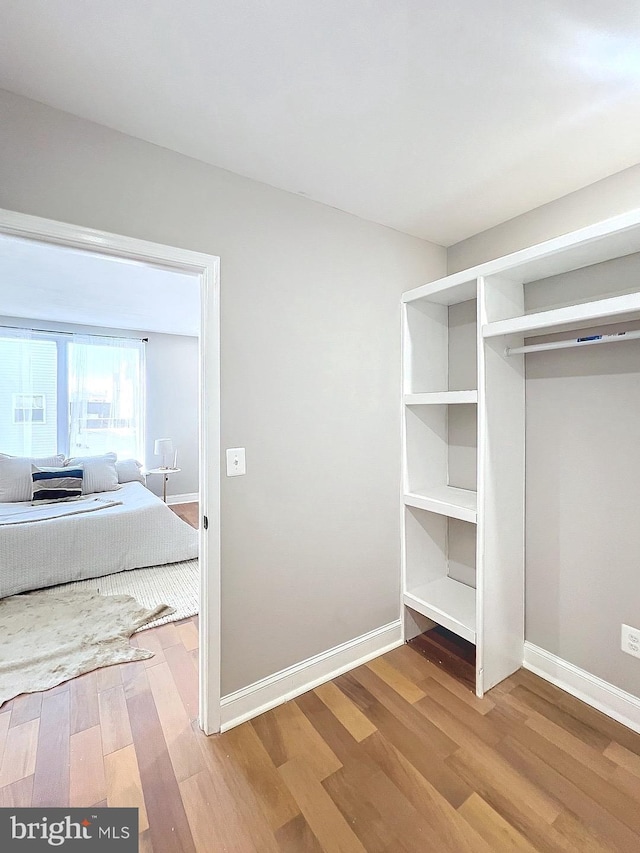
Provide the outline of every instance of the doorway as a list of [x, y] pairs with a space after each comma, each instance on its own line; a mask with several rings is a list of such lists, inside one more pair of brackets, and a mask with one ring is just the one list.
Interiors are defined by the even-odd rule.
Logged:
[[[0, 209], [0, 233], [25, 239], [93, 253], [196, 277], [198, 281], [200, 310], [198, 399], [199, 488], [200, 628], [199, 657], [199, 725], [207, 735], [220, 730], [220, 419], [219, 320], [219, 257]], [[0, 303], [0, 313], [6, 313]]]

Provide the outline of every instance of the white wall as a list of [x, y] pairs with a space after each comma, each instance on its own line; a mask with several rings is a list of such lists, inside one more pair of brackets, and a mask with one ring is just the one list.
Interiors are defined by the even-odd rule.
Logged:
[[247, 476], [222, 480], [222, 689], [225, 694], [399, 618], [400, 293], [445, 273], [446, 253], [442, 248], [204, 164], [7, 93], [0, 93], [0, 206], [11, 209], [214, 254], [221, 256], [222, 447], [246, 446]]
[[[81, 325], [57, 322], [35, 318], [21, 318], [0, 316], [0, 325], [99, 335], [121, 335], [148, 339], [145, 349], [147, 376], [146, 441], [146, 459], [140, 461], [151, 469], [160, 465], [160, 458], [153, 456], [155, 438], [171, 437], [178, 451], [180, 472], [170, 476], [167, 486], [167, 496], [197, 493], [199, 487], [198, 454], [198, 372], [199, 368], [198, 339], [194, 337], [153, 333], [137, 330], [124, 331], [118, 328]], [[146, 484], [155, 494], [162, 495], [162, 476], [150, 475]], [[55, 417], [53, 423], [53, 439], [55, 445]], [[0, 288], [0, 310], [2, 306], [2, 293]]]
[[[624, 622], [640, 628], [640, 587], [638, 567], [640, 548], [640, 443], [637, 438], [640, 421], [640, 349], [636, 340], [624, 344], [540, 353], [526, 356], [526, 639], [634, 695], [640, 696], [640, 661], [620, 651], [620, 624]], [[640, 199], [640, 165], [473, 237], [449, 249], [451, 271], [473, 265], [637, 207]], [[639, 254], [525, 286], [526, 310], [534, 310], [600, 295], [639, 288], [640, 258]], [[637, 322], [620, 328], [638, 327]]]

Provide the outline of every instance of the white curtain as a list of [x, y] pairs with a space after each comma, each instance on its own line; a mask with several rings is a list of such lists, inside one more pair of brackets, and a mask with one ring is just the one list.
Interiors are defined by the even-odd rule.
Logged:
[[137, 340], [78, 335], [74, 334], [67, 348], [68, 360], [70, 425], [69, 434], [69, 457], [116, 451], [119, 459], [134, 458], [144, 462], [145, 364], [144, 342]]
[[53, 455], [57, 452], [57, 391], [56, 346], [54, 341], [39, 338], [29, 329], [0, 328], [0, 452], [12, 455], [41, 457]]

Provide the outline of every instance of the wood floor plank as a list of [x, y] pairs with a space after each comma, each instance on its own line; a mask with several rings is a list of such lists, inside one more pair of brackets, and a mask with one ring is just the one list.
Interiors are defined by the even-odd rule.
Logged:
[[12, 706], [10, 726], [15, 726], [40, 717], [43, 692], [24, 694], [14, 698]]
[[386, 656], [394, 666], [404, 673], [407, 677], [414, 678], [417, 684], [428, 678], [436, 680], [444, 687], [464, 701], [480, 713], [486, 713], [494, 707], [494, 702], [488, 695], [481, 699], [465, 684], [459, 681], [445, 671], [426, 659], [410, 646], [406, 644], [389, 652]]
[[153, 853], [154, 848], [153, 847], [150, 830], [146, 829], [143, 833], [139, 833], [139, 844], [138, 853]]
[[[454, 752], [459, 747], [456, 743], [428, 720], [415, 706], [401, 697], [371, 670], [364, 666], [353, 670], [352, 674], [360, 683], [391, 715], [407, 729], [417, 735], [428, 749], [434, 754], [443, 759]], [[365, 712], [367, 717], [373, 721], [370, 711]]]
[[640, 781], [637, 775], [629, 771], [623, 767], [618, 767], [607, 781], [618, 790], [623, 792], [629, 797], [635, 800], [637, 804], [636, 808], [640, 808]]
[[599, 742], [600, 736], [608, 741], [614, 741], [640, 756], [640, 735], [597, 710], [584, 703], [550, 683], [525, 670], [519, 670], [518, 675], [521, 686], [543, 698], [552, 706], [559, 709], [595, 733]]
[[545, 698], [521, 685], [510, 692], [513, 697], [525, 705], [565, 730], [589, 746], [600, 751], [604, 750], [608, 744], [610, 739], [601, 732], [586, 724], [571, 713], [568, 713]]
[[529, 842], [485, 801], [475, 791], [457, 811], [474, 830], [486, 840], [490, 850], [502, 853], [536, 853], [536, 848]]
[[444, 761], [439, 751], [433, 745], [430, 731], [427, 737], [423, 738], [408, 728], [380, 703], [374, 703], [366, 710], [367, 715], [374, 723], [382, 736], [390, 742], [436, 789], [455, 809], [463, 803], [472, 792], [472, 788], [456, 773], [451, 770]]
[[28, 806], [35, 802], [90, 807], [143, 802], [146, 811], [140, 839], [142, 853], [188, 853], [212, 850], [236, 853], [315, 853], [356, 849], [370, 853], [558, 853], [637, 853], [640, 849], [640, 737], [529, 672], [517, 671], [481, 700], [437, 664], [431, 642], [428, 657], [405, 645], [223, 735], [207, 738], [197, 729], [197, 622], [195, 618], [136, 634], [132, 642], [158, 651], [153, 663], [132, 662], [74, 679], [44, 693], [15, 698], [0, 710], [0, 807]]
[[618, 765], [626, 769], [640, 778], [640, 755], [630, 751], [616, 742], [611, 742], [604, 751], [604, 755]]
[[557, 724], [552, 720], [537, 713], [533, 713], [526, 721], [525, 725], [550, 742], [554, 744], [583, 765], [598, 774], [601, 778], [610, 780], [614, 773], [617, 766], [615, 762], [597, 749], [588, 745], [584, 741]]
[[100, 724], [98, 701], [98, 675], [96, 670], [71, 680], [70, 685], [71, 714], [70, 725], [71, 735]]
[[329, 853], [366, 853], [366, 849], [361, 843], [319, 780], [315, 770], [301, 758], [292, 758], [278, 768], [313, 833], [318, 839], [322, 848]]
[[314, 692], [352, 736], [356, 741], [360, 742], [376, 731], [375, 727], [357, 707], [332, 681], [315, 688]]
[[176, 628], [175, 624], [170, 622], [157, 627], [157, 635], [160, 640], [161, 645], [163, 649], [180, 644], [181, 640]]
[[[393, 797], [381, 806], [376, 795], [375, 784], [378, 778], [385, 775], [370, 762], [364, 763], [355, 759], [323, 781], [323, 787], [327, 792], [351, 829], [369, 853], [382, 853], [392, 846], [402, 850], [402, 838], [415, 834], [417, 828], [410, 822], [406, 823], [402, 832], [398, 832], [394, 815], [393, 820], [389, 820], [388, 807], [396, 807]], [[432, 847], [436, 840], [435, 834], [430, 830], [426, 836], [420, 839], [423, 847]], [[406, 817], [400, 809], [398, 816]]]
[[569, 811], [575, 815], [598, 836], [609, 840], [613, 850], [619, 850], [625, 853], [637, 853], [638, 835], [577, 786], [578, 779], [568, 779], [560, 772], [546, 763], [520, 743], [509, 737], [499, 745], [499, 752], [513, 767], [517, 767], [522, 775], [526, 777], [539, 788], [543, 788]]
[[32, 798], [32, 805], [45, 807], [54, 806], [61, 802], [67, 804], [69, 797], [69, 750], [70, 728], [70, 691], [56, 693], [47, 692], [43, 696], [38, 738], [37, 753]]
[[380, 657], [368, 662], [366, 666], [370, 669], [383, 681], [388, 685], [405, 700], [412, 704], [425, 696], [424, 691], [408, 678], [403, 675], [401, 671], [396, 668], [383, 657]]
[[[234, 837], [238, 838], [239, 832], [235, 832], [237, 820], [235, 813], [231, 815], [222, 810], [216, 798], [208, 771], [204, 770], [179, 783], [179, 789], [196, 851], [201, 851], [209, 849], [229, 850], [233, 849], [228, 844], [228, 838]], [[215, 818], [211, 819], [214, 814]]]
[[402, 793], [428, 823], [437, 839], [434, 849], [464, 853], [493, 853], [472, 827], [468, 826], [449, 802], [414, 766], [410, 761], [382, 736], [374, 734], [362, 744], [368, 755]]
[[110, 666], [102, 667], [96, 670], [99, 692], [109, 690], [122, 684], [122, 670], [120, 666], [116, 665], [112, 665]]
[[[602, 783], [602, 777], [589, 767], [558, 746], [527, 727], [523, 727], [522, 731], [517, 734], [518, 742], [526, 747], [528, 751], [569, 781], [591, 800], [599, 805], [610, 815], [630, 828], [640, 837], [640, 810], [636, 801], [620, 790]], [[515, 735], [511, 734], [509, 740], [513, 740]]]
[[470, 643], [437, 626], [436, 627], [410, 640], [408, 644], [429, 661], [456, 678], [461, 683], [466, 685], [471, 691], [475, 690], [476, 681], [475, 664], [475, 647]]
[[103, 756], [100, 724], [93, 727], [77, 732], [70, 737], [70, 780], [69, 805], [73, 807], [88, 807], [107, 798], [107, 790]]
[[198, 683], [197, 678], [194, 678], [192, 662], [187, 651], [181, 643], [164, 648], [164, 654], [181, 698], [190, 720], [197, 720], [199, 708]]
[[224, 735], [224, 745], [230, 756], [238, 765], [251, 787], [273, 831], [288, 823], [300, 814], [299, 808], [281, 777], [252, 725], [247, 724], [236, 727]]
[[149, 821], [137, 757], [134, 745], [131, 744], [104, 756], [104, 769], [106, 785], [107, 801], [109, 807], [128, 807], [139, 808], [139, 832], [143, 832], [149, 828]]
[[489, 719], [489, 715], [480, 714], [433, 679], [428, 679], [423, 683], [426, 694], [425, 698], [415, 703], [415, 708], [425, 715], [427, 719], [434, 720], [437, 711], [434, 707], [434, 702], [446, 716], [457, 723], [456, 728], [449, 731], [447, 726], [443, 724], [442, 714], [438, 715], [439, 722], [438, 727], [443, 731], [456, 743], [460, 744], [459, 734], [461, 729], [476, 736], [482, 742], [493, 746], [502, 738], [498, 727]]
[[280, 828], [274, 833], [281, 853], [316, 853], [323, 853], [323, 850], [303, 815], [299, 815]]
[[[446, 763], [486, 800], [495, 807], [496, 794], [503, 796], [517, 807], [520, 803], [526, 803], [529, 809], [537, 815], [538, 819], [550, 825], [557, 818], [563, 808], [556, 798], [548, 794], [542, 786], [536, 786], [527, 775], [522, 773], [504, 758], [488, 748], [484, 750], [460, 750], [448, 758]], [[498, 809], [499, 813], [504, 814], [503, 809]]]
[[227, 851], [259, 849], [252, 844], [250, 835], [230, 796], [220, 786], [216, 786], [208, 770], [204, 770], [180, 783], [180, 791], [196, 850], [200, 851], [213, 850]]
[[619, 848], [608, 839], [597, 832], [593, 827], [589, 827], [571, 811], [564, 809], [554, 822], [553, 826], [563, 840], [569, 845], [571, 850], [577, 853], [608, 853]]
[[118, 750], [132, 743], [132, 735], [124, 689], [121, 683], [108, 689], [99, 692], [98, 696], [100, 727], [101, 725], [103, 752], [104, 756]]
[[126, 700], [149, 823], [154, 848], [163, 853], [195, 853], [193, 840], [159, 718], [151, 690], [147, 688], [128, 696]]
[[188, 651], [192, 651], [198, 648], [199, 644], [199, 639], [198, 630], [193, 622], [187, 621], [176, 625], [176, 630], [182, 644]]
[[216, 808], [220, 814], [229, 814], [229, 828], [235, 826], [236, 846], [231, 845], [230, 849], [254, 850], [266, 853], [278, 853], [278, 847], [273, 832], [251, 785], [226, 747], [227, 734], [217, 737], [206, 737], [200, 734], [198, 741], [203, 753], [209, 774], [209, 783]]
[[314, 692], [314, 690], [302, 695], [294, 701], [342, 765], [351, 758], [358, 747], [358, 743]]
[[318, 733], [295, 702], [289, 702], [270, 711], [254, 722], [255, 729], [276, 767], [294, 758], [306, 758], [312, 771], [318, 780], [322, 780], [342, 766], [338, 758]]
[[[556, 853], [560, 851], [578, 852], [553, 826], [548, 819], [561, 813], [563, 807], [559, 804], [536, 801], [541, 794], [534, 789], [534, 804], [530, 804], [528, 796], [531, 785], [526, 779], [513, 786], [509, 775], [503, 780], [500, 767], [485, 767], [482, 760], [475, 760], [473, 754], [462, 751], [447, 759], [447, 764], [457, 770], [473, 789], [480, 796], [505, 820], [512, 826], [541, 853]], [[539, 813], [547, 810], [546, 819]]]
[[190, 719], [178, 693], [169, 665], [165, 662], [147, 670], [146, 674], [155, 703], [176, 778], [179, 782], [203, 770], [204, 766], [201, 752], [194, 738]]
[[12, 711], [10, 710], [0, 714], [0, 768], [2, 764], [2, 760], [6, 739], [10, 725]]
[[31, 807], [33, 783], [34, 778], [32, 775], [0, 788], [0, 808], [26, 808]]
[[0, 767], [0, 788], [18, 781], [34, 774], [36, 763], [40, 719], [39, 718], [8, 729], [5, 741], [5, 746]]
[[155, 629], [148, 629], [135, 634], [131, 639], [131, 643], [152, 653], [152, 657], [143, 660], [142, 663], [147, 668], [152, 667], [166, 660], [163, 647], [160, 638]]

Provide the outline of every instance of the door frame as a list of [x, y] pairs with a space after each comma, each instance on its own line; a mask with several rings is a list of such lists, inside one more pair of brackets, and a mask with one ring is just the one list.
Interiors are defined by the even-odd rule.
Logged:
[[[131, 260], [171, 269], [198, 276], [200, 287], [199, 389], [199, 490], [200, 510], [199, 543], [200, 577], [199, 655], [199, 726], [207, 735], [220, 731], [220, 258], [215, 256], [12, 211], [0, 209], [0, 233]], [[206, 531], [203, 522], [205, 516], [208, 522]]]

